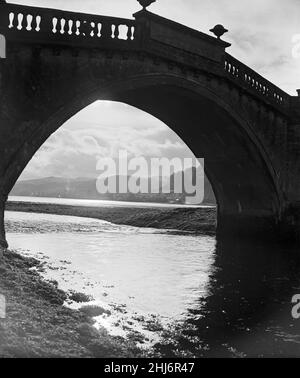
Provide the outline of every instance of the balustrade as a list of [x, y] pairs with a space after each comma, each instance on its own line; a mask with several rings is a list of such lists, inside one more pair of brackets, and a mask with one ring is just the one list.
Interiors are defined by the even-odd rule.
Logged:
[[275, 103], [284, 107], [287, 107], [289, 102], [289, 95], [261, 76], [253, 70], [233, 57], [226, 53], [224, 68], [229, 77], [234, 80], [238, 82], [243, 86], [248, 88], [257, 93], [271, 102]]
[[121, 40], [131, 42], [136, 39], [136, 24], [134, 20], [86, 14], [39, 8], [15, 5], [16, 4], [6, 4], [4, 8], [6, 16], [6, 26], [10, 31], [24, 33], [30, 32], [35, 34], [39, 33], [48, 34], [50, 38], [58, 36], [68, 38], [84, 37], [89, 39], [110, 40]]
[[[123, 45], [126, 49], [133, 47], [135, 49], [137, 46], [135, 42], [147, 44], [151, 39], [147, 24], [143, 24], [135, 20], [71, 12], [52, 9], [33, 7], [5, 3], [1, 3], [0, 22], [0, 31], [8, 38], [11, 34], [13, 38], [30, 36], [25, 40], [34, 43], [45, 42], [54, 44], [58, 43], [69, 44], [76, 47], [76, 40], [80, 46], [101, 47], [102, 42], [104, 47], [115, 48], [122, 48]], [[287, 108], [289, 105], [290, 96], [254, 71], [230, 55], [226, 53], [224, 65], [224, 75], [241, 86], [243, 88], [280, 107]], [[195, 39], [196, 32], [183, 26], [182, 32], [184, 36], [187, 33], [191, 33]], [[180, 31], [181, 25], [172, 23], [172, 27], [176, 29], [177, 35]], [[168, 49], [168, 45], [166, 42], [163, 48]], [[173, 51], [174, 47], [173, 44], [169, 49]], [[204, 38], [200, 32], [199, 37]], [[161, 22], [167, 22], [163, 18]], [[190, 52], [197, 55], [195, 51]], [[155, 16], [157, 23], [158, 16]]]

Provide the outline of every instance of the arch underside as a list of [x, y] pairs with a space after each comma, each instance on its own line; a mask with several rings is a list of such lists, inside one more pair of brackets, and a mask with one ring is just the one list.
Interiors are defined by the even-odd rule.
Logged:
[[217, 103], [205, 97], [182, 88], [165, 85], [144, 89], [143, 88], [131, 90], [119, 95], [118, 100], [137, 107], [157, 117], [173, 129], [189, 147], [197, 158], [205, 158], [205, 170], [214, 190], [218, 205], [219, 231], [229, 234], [238, 228], [240, 232], [246, 233], [251, 230], [259, 233], [274, 227], [280, 210], [280, 199], [272, 175], [272, 168], [262, 155], [257, 144], [250, 137], [242, 126], [224, 109]]
[[95, 90], [79, 99], [73, 99], [62, 109], [53, 114], [49, 114], [49, 118], [39, 129], [30, 144], [26, 143], [26, 149], [20, 150], [9, 170], [10, 174], [6, 179], [7, 189], [11, 189], [24, 168], [37, 150], [53, 132], [57, 130], [66, 120], [83, 108], [98, 99], [118, 101], [123, 102], [147, 112], [167, 124], [187, 145], [193, 152], [197, 158], [204, 158], [206, 173], [213, 187], [218, 204], [218, 224], [219, 230], [223, 229], [227, 232], [243, 225], [244, 229], [257, 228], [264, 232], [266, 227], [273, 227], [280, 212], [280, 198], [272, 174], [272, 167], [260, 150], [260, 146], [251, 137], [250, 133], [246, 130], [247, 124], [243, 124], [225, 107], [220, 105], [222, 101], [216, 101], [213, 94], [206, 95], [205, 91], [200, 93], [187, 87], [160, 79], [147, 81], [144, 77], [136, 82], [119, 83], [105, 90], [101, 89]]

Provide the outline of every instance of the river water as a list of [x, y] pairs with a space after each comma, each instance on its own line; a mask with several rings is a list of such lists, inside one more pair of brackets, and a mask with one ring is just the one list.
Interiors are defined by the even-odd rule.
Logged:
[[[300, 356], [300, 321], [291, 317], [291, 297], [300, 292], [300, 267], [299, 252], [297, 248], [232, 241], [216, 241], [214, 237], [186, 234], [116, 225], [108, 222], [92, 219], [53, 215], [6, 212], [6, 221], [9, 231], [7, 237], [10, 247], [25, 255], [33, 256], [44, 262], [43, 277], [56, 281], [62, 289], [86, 293], [92, 297], [91, 304], [103, 309], [102, 314], [95, 317], [97, 327], [104, 326], [111, 334], [132, 337], [144, 348], [153, 348], [164, 356], [186, 355], [191, 356]], [[78, 304], [70, 302], [69, 306], [78, 308]]]
[[90, 295], [94, 299], [91, 303], [105, 309], [107, 313], [97, 318], [97, 322], [109, 329], [111, 333], [124, 336], [129, 331], [138, 329], [149, 341], [157, 339], [157, 333], [149, 331], [149, 323], [164, 324], [185, 320], [190, 309], [196, 309], [199, 297], [205, 297], [215, 245], [214, 237], [198, 237], [191, 235], [181, 235], [158, 230], [117, 225], [104, 221], [86, 218], [44, 214], [33, 214], [18, 212], [6, 212], [6, 221], [9, 231], [7, 237], [10, 247], [19, 251], [23, 254], [35, 257], [47, 263], [43, 274], [45, 278], [57, 281], [63, 290], [73, 290]]

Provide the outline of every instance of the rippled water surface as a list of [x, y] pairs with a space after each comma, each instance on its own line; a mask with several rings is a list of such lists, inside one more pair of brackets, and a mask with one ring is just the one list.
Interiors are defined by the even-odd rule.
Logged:
[[[13, 232], [9, 232], [7, 236], [11, 248], [19, 250], [23, 253], [47, 260], [46, 270], [44, 274], [46, 278], [58, 281], [60, 287], [67, 291], [71, 289], [89, 294], [95, 299], [94, 303], [101, 305], [113, 312], [113, 308], [121, 309], [130, 323], [135, 315], [150, 316], [159, 316], [160, 321], [184, 320], [189, 314], [189, 310], [197, 307], [199, 297], [205, 297], [215, 244], [214, 238], [188, 235], [176, 235], [163, 231], [115, 225], [101, 220], [44, 214], [31, 214], [16, 212], [6, 212], [6, 221]], [[102, 317], [98, 322], [103, 322], [115, 332], [121, 334], [125, 327], [112, 327], [118, 316]]]
[[[104, 326], [113, 334], [125, 336], [134, 333], [135, 340], [147, 347], [152, 345], [164, 356], [176, 356], [180, 350], [185, 355], [223, 357], [259, 356], [264, 357], [300, 357], [300, 321], [291, 316], [293, 294], [300, 294], [300, 252], [297, 246], [262, 244], [252, 241], [224, 240], [216, 242], [215, 238], [189, 234], [183, 234], [154, 229], [147, 229], [116, 225], [100, 220], [52, 215], [6, 212], [7, 236], [10, 246], [24, 254], [36, 257], [45, 263], [43, 274], [47, 279], [56, 280], [61, 288], [67, 291], [73, 290], [91, 295], [94, 299], [91, 303], [103, 309], [103, 313], [95, 318], [96, 324]], [[66, 304], [77, 307], [74, 303]]]

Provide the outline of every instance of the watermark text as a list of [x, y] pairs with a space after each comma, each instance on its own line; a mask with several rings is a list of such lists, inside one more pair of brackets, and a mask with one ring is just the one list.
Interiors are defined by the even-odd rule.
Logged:
[[121, 150], [116, 158], [105, 158], [99, 159], [96, 169], [99, 174], [96, 184], [98, 193], [103, 194], [161, 194], [159, 193], [168, 194], [173, 193], [185, 195], [185, 201], [187, 204], [198, 205], [202, 203], [204, 199], [204, 159], [188, 158], [154, 158], [136, 157], [130, 158], [126, 150]]

